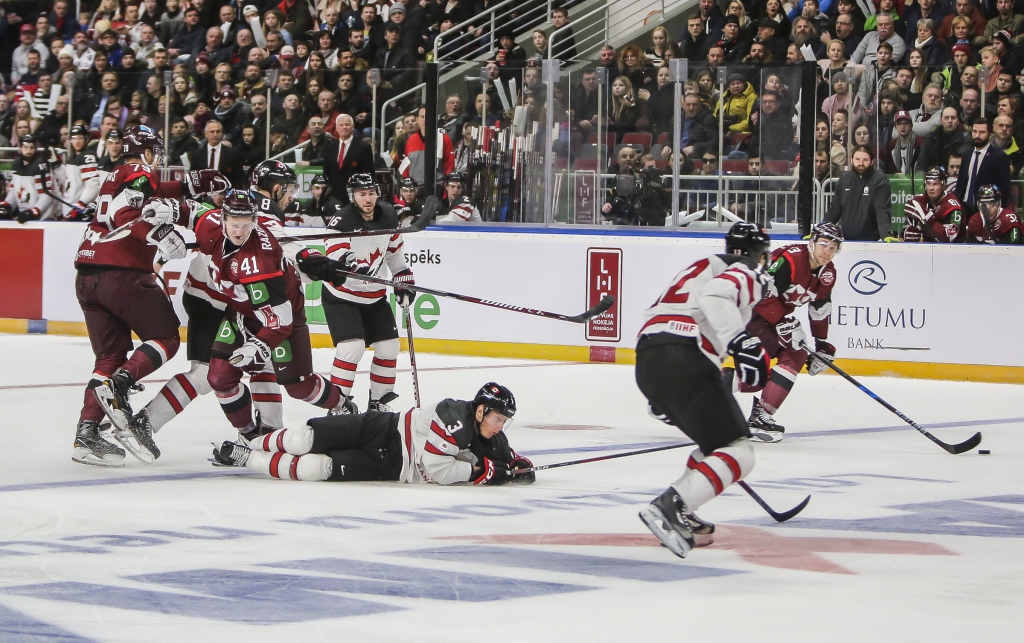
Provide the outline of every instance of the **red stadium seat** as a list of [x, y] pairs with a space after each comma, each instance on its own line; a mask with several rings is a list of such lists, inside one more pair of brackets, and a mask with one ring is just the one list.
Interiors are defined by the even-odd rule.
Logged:
[[646, 132], [634, 132], [630, 133], [626, 133], [623, 137], [622, 144], [626, 145], [630, 145], [634, 144], [643, 146], [645, 150], [651, 149], [652, 135]]
[[789, 175], [790, 163], [784, 160], [770, 160], [764, 162], [765, 170], [772, 174], [783, 176]]
[[668, 132], [664, 132], [659, 135], [658, 140], [658, 144], [664, 145], [667, 144], [668, 138]]
[[597, 171], [597, 158], [577, 158], [573, 164], [573, 171], [582, 170]]
[[665, 170], [669, 169], [669, 165], [668, 160], [662, 159], [655, 159], [655, 166], [660, 170]]
[[[605, 139], [605, 145], [610, 149], [614, 147], [616, 143], [616, 134], [611, 132], [606, 132], [602, 135]], [[589, 144], [596, 144], [598, 140], [596, 132], [591, 132], [588, 136], [586, 142]]]
[[748, 170], [748, 165], [747, 160], [741, 159], [726, 159], [723, 164], [723, 170], [727, 173], [739, 173], [746, 174]]

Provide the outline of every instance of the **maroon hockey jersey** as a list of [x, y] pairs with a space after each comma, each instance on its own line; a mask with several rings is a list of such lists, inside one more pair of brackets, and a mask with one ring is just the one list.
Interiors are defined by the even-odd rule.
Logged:
[[141, 221], [130, 227], [127, 236], [104, 241], [100, 238], [115, 229], [140, 217], [143, 206], [151, 197], [182, 199], [181, 182], [160, 182], [155, 171], [148, 166], [140, 164], [124, 164], [116, 167], [101, 185], [95, 218], [89, 223], [77, 254], [75, 262], [76, 267], [110, 267], [152, 271], [157, 247], [147, 241], [146, 237], [152, 229], [151, 224]]
[[754, 313], [774, 325], [804, 303], [809, 305], [808, 313], [812, 337], [824, 340], [828, 337], [828, 319], [831, 312], [831, 292], [836, 280], [836, 270], [832, 261], [812, 272], [810, 267], [808, 243], [784, 246], [773, 251], [770, 263], [766, 273], [773, 278], [778, 294], [764, 299], [755, 306]]
[[949, 243], [962, 241], [966, 227], [963, 206], [952, 191], [943, 196], [934, 207], [926, 194], [917, 195], [906, 204], [904, 222], [904, 241], [919, 241]]
[[1009, 208], [1004, 208], [1000, 212], [995, 222], [990, 224], [984, 219], [982, 214], [978, 212], [972, 215], [967, 225], [967, 241], [971, 243], [1004, 244], [1019, 244], [1024, 243], [1024, 228], [1018, 215]]

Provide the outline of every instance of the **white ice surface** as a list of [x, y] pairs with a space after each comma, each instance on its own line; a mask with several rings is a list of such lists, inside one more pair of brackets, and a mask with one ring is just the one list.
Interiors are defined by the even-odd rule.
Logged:
[[[680, 475], [689, 448], [540, 472], [534, 486], [488, 488], [285, 482], [209, 465], [210, 444], [233, 436], [213, 396], [202, 398], [155, 437], [164, 455], [149, 467], [130, 458], [117, 471], [73, 464], [70, 445], [93, 358], [86, 339], [39, 336], [0, 336], [0, 437], [5, 450], [0, 476], [0, 641], [47, 640], [144, 641], [724, 641], [1019, 641], [1024, 639], [1024, 500], [1021, 386], [865, 378], [864, 383], [923, 425], [948, 441], [961, 441], [980, 429], [991, 455], [948, 455], [837, 376], [802, 377], [777, 419], [788, 427], [783, 443], [757, 446], [758, 464], [748, 480], [776, 509], [790, 508], [811, 492], [811, 505], [784, 527], [776, 525], [741, 490], [729, 490], [699, 512], [718, 525], [717, 543], [681, 560], [659, 547], [636, 516], [640, 507]], [[419, 357], [424, 398], [470, 397], [483, 382], [497, 380], [515, 391], [520, 408], [509, 434], [512, 445], [539, 465], [683, 440], [683, 435], [647, 416], [630, 367], [423, 355]], [[297, 425], [320, 411], [286, 399], [286, 421]], [[412, 404], [407, 355], [399, 357], [399, 401]], [[361, 407], [366, 401], [368, 356], [364, 358], [355, 389]], [[185, 369], [184, 352], [152, 377], [156, 381]], [[332, 351], [314, 350], [318, 371], [327, 371]], [[161, 386], [153, 382], [134, 401], [139, 409]]]

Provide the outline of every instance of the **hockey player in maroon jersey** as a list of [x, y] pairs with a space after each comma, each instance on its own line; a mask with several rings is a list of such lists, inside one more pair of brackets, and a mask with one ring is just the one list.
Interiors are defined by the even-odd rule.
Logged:
[[[177, 352], [179, 320], [153, 273], [154, 258], [158, 252], [167, 259], [185, 256], [184, 240], [172, 228], [173, 218], [146, 217], [143, 205], [154, 196], [181, 199], [181, 182], [160, 182], [154, 169], [160, 163], [163, 152], [163, 140], [147, 126], [129, 129], [123, 140], [124, 164], [117, 167], [102, 184], [95, 218], [89, 224], [74, 261], [77, 270], [76, 291], [96, 358], [93, 376], [87, 387], [74, 445], [73, 459], [80, 463], [111, 467], [123, 465], [124, 451], [104, 438], [98, 428], [105, 413], [113, 425], [112, 436], [145, 463], [160, 456], [150, 434], [134, 422], [128, 395], [142, 388], [135, 383], [158, 368]], [[201, 181], [224, 180], [215, 169], [201, 174]], [[139, 337], [143, 344], [133, 352], [132, 332]], [[204, 187], [186, 183], [194, 194]]]
[[930, 167], [925, 174], [925, 193], [914, 197], [905, 204], [903, 241], [912, 242], [926, 241], [930, 242], [949, 243], [963, 241], [966, 219], [962, 205], [952, 189], [947, 191], [947, 173], [943, 167]]
[[979, 188], [977, 199], [979, 211], [972, 215], [967, 225], [967, 235], [969, 243], [1005, 244], [1019, 244], [1024, 243], [1021, 219], [1010, 207], [1002, 208], [998, 187], [991, 185], [984, 185]]
[[[765, 272], [773, 281], [774, 291], [756, 306], [746, 331], [758, 337], [770, 357], [777, 360], [760, 399], [755, 397], [748, 422], [753, 440], [761, 442], [777, 442], [783, 439], [784, 427], [775, 421], [774, 416], [790, 392], [801, 369], [806, 364], [811, 375], [816, 375], [827, 367], [815, 359], [809, 361], [807, 352], [803, 348], [806, 337], [799, 320], [792, 316], [797, 307], [807, 304], [811, 333], [815, 340], [817, 352], [832, 356], [836, 349], [827, 340], [831, 307], [831, 293], [837, 273], [832, 261], [843, 243], [843, 234], [838, 224], [823, 222], [813, 227], [810, 242], [789, 245], [776, 249]], [[738, 381], [738, 390], [748, 392]], [[731, 381], [731, 373], [727, 373], [727, 380]]]
[[736, 365], [736, 377], [752, 392], [765, 386], [770, 360], [758, 337], [746, 330], [755, 305], [761, 300], [768, 281], [761, 271], [768, 258], [770, 239], [765, 231], [752, 223], [738, 222], [726, 234], [725, 253], [697, 261], [676, 276], [673, 283], [646, 312], [636, 349], [636, 382], [649, 402], [649, 412], [655, 417], [681, 430], [699, 446], [691, 454], [684, 475], [640, 513], [640, 518], [668, 549], [682, 558], [696, 545], [695, 528], [709, 537], [711, 531], [692, 515], [698, 508], [750, 473], [755, 460], [747, 423], [722, 375], [721, 363], [731, 354]]
[[535, 473], [516, 473], [520, 469], [532, 468], [534, 464], [511, 449], [505, 433], [516, 411], [515, 396], [505, 387], [493, 382], [483, 385], [472, 401], [450, 399], [401, 413], [373, 411], [311, 419], [299, 429], [280, 429], [245, 444], [226, 442], [213, 450], [214, 460], [224, 465], [245, 467], [276, 478], [307, 481], [373, 481], [386, 480], [414, 483], [448, 484], [470, 482], [477, 484], [531, 483], [535, 481]]
[[[350, 398], [357, 365], [367, 347], [373, 347], [374, 356], [371, 363], [368, 411], [391, 411], [387, 404], [398, 396], [393, 392], [399, 348], [397, 324], [383, 286], [350, 278], [343, 283], [324, 282], [322, 301], [329, 330], [336, 349], [334, 362], [331, 371], [331, 381], [340, 387], [346, 398]], [[351, 270], [378, 277], [386, 266], [395, 282], [414, 285], [413, 272], [407, 267], [403, 254], [404, 240], [400, 234], [337, 239], [328, 245], [327, 256], [348, 262], [356, 260]], [[380, 200], [380, 189], [369, 174], [354, 174], [347, 183], [350, 204], [341, 209], [328, 225], [329, 229], [346, 232], [400, 228], [399, 221], [393, 205]], [[327, 275], [311, 264], [314, 259], [322, 262], [323, 258], [311, 257], [307, 259], [299, 258], [299, 268], [312, 278], [322, 278]], [[413, 303], [414, 291], [396, 288], [395, 294], [398, 305], [405, 307]], [[348, 401], [346, 412], [358, 412], [354, 402]]]
[[[257, 372], [272, 363], [278, 383], [284, 387], [290, 396], [329, 410], [340, 410], [345, 398], [339, 389], [312, 370], [312, 357], [299, 274], [264, 222], [258, 217], [255, 201], [249, 193], [234, 189], [225, 198], [219, 214], [208, 212], [193, 222], [200, 253], [209, 256], [209, 268], [213, 282], [230, 303], [228, 317], [221, 325], [211, 351], [208, 381], [228, 419], [246, 441], [256, 436], [260, 428], [253, 417], [251, 392], [241, 381], [243, 369]], [[334, 271], [343, 264], [327, 259], [329, 269]]]

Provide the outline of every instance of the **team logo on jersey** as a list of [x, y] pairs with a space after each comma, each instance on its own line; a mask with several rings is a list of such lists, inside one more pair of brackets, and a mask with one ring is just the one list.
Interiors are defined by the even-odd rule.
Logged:
[[830, 270], [826, 270], [822, 272], [820, 278], [820, 282], [825, 285], [828, 286], [832, 285], [834, 281], [835, 275], [834, 271]]
[[261, 282], [255, 282], [257, 283], [247, 284], [246, 287], [249, 293], [250, 301], [254, 306], [260, 305], [269, 300], [269, 293], [265, 284]]
[[853, 265], [850, 270], [848, 276], [849, 283], [855, 292], [864, 295], [872, 295], [878, 293], [887, 285], [885, 272], [881, 265], [873, 261], [867, 260], [862, 260]]
[[238, 263], [237, 259], [232, 259], [229, 265], [229, 270], [230, 274], [234, 275], [238, 275]]

